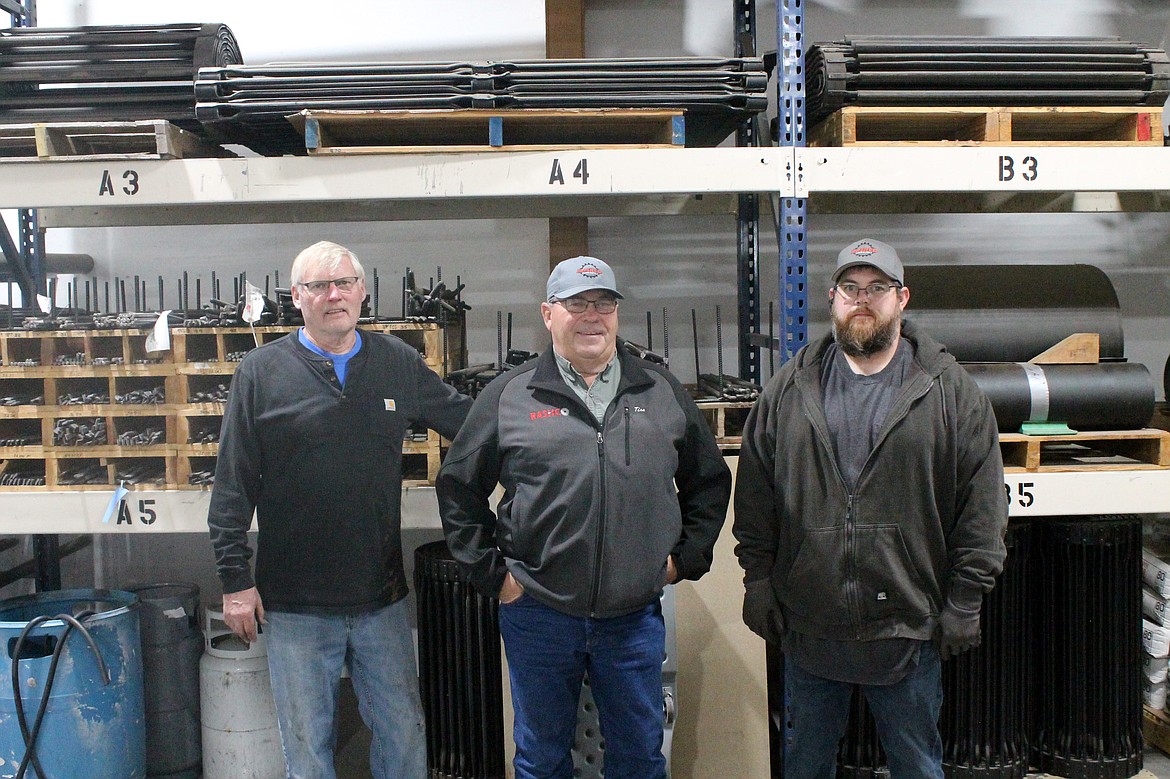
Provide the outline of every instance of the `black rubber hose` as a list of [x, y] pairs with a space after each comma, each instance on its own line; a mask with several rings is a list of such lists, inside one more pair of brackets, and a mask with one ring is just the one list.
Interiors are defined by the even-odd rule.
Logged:
[[[55, 617], [44, 615], [34, 618], [24, 627], [13, 648], [12, 681], [15, 708], [26, 751], [16, 774], [16, 779], [23, 779], [30, 762], [40, 777], [47, 778], [36, 754], [35, 744], [49, 703], [58, 664], [70, 633], [75, 629], [79, 630], [97, 659], [103, 685], [110, 684], [109, 671], [93, 638], [78, 618], [68, 614], [60, 614]], [[32, 729], [28, 727], [20, 689], [19, 661], [25, 640], [31, 631], [42, 624], [57, 618], [67, 624], [53, 652], [43, 692]], [[93, 611], [83, 611], [77, 616], [84, 619], [94, 615]]]

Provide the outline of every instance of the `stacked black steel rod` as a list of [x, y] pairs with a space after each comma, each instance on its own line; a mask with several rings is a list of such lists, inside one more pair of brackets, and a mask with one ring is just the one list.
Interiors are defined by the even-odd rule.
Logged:
[[230, 28], [221, 24], [170, 24], [158, 25], [63, 28], [17, 28], [0, 30], [0, 122], [13, 123], [39, 122], [167, 120], [193, 132], [200, 129], [195, 117], [194, 80], [198, 68], [231, 65], [242, 60]]
[[195, 85], [198, 117], [226, 140], [246, 145], [261, 153], [304, 153], [304, 142], [284, 117], [305, 110], [364, 110], [578, 108], [676, 108], [686, 110], [686, 145], [703, 146], [719, 144], [744, 119], [766, 109], [768, 74], [761, 58], [663, 58], [573, 59], [502, 62], [406, 63], [315, 63], [201, 68]]
[[1170, 94], [1170, 60], [1164, 50], [1111, 38], [1054, 37], [896, 36], [854, 36], [842, 41], [813, 43], [805, 54], [808, 118], [810, 127], [844, 106], [1022, 106], [1161, 106]]

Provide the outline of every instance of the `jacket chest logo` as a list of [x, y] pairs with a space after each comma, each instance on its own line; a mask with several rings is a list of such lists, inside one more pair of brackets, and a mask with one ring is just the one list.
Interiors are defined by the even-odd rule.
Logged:
[[561, 408], [549, 408], [541, 409], [536, 411], [530, 412], [530, 421], [536, 421], [558, 417], [567, 417], [570, 413], [567, 407]]

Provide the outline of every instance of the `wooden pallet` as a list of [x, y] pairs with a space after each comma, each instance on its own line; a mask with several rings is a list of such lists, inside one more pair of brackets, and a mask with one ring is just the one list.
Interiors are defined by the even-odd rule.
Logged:
[[407, 111], [347, 111], [305, 110], [288, 118], [304, 136], [307, 151], [314, 155], [475, 151], [558, 150], [585, 146], [607, 148], [658, 148], [685, 145], [685, 124], [681, 110], [635, 109], [530, 109], [497, 110], [481, 109], [432, 109]]
[[813, 128], [810, 134], [810, 146], [998, 146], [1021, 145], [1067, 146], [1163, 146], [1162, 107], [907, 107], [851, 106], [839, 110]]
[[216, 145], [163, 120], [143, 120], [126, 122], [98, 122], [14, 124], [0, 125], [0, 157], [8, 161], [53, 160], [136, 159], [174, 159], [224, 156], [225, 152]]
[[1143, 707], [1143, 735], [1146, 742], [1169, 754], [1170, 754], [1170, 714], [1163, 710], [1155, 709], [1147, 705]]
[[1170, 468], [1170, 432], [1149, 428], [1132, 431], [1101, 431], [1077, 433], [1072, 435], [1042, 435], [1000, 434], [1000, 443], [1006, 472], [1011, 472], [1162, 469]]
[[725, 452], [737, 452], [742, 443], [742, 434], [743, 426], [754, 403], [745, 402], [698, 401], [696, 404], [707, 419], [715, 436], [719, 448]]

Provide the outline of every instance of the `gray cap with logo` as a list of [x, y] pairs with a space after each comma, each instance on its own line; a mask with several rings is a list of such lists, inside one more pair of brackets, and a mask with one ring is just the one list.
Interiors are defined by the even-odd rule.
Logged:
[[606, 290], [619, 299], [623, 297], [617, 290], [616, 281], [612, 268], [602, 260], [587, 256], [579, 256], [561, 261], [555, 266], [548, 279], [546, 287], [546, 300], [562, 300], [589, 290]]
[[839, 253], [836, 268], [832, 278], [835, 285], [842, 274], [850, 268], [867, 265], [875, 267], [897, 284], [903, 284], [903, 265], [895, 249], [886, 243], [873, 239], [862, 239], [847, 246]]

